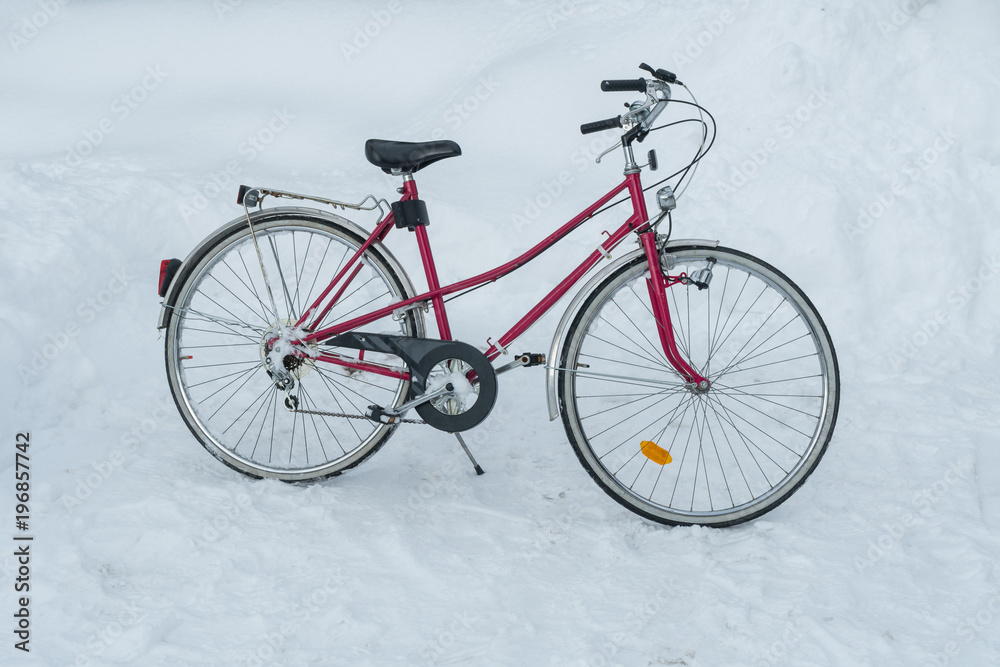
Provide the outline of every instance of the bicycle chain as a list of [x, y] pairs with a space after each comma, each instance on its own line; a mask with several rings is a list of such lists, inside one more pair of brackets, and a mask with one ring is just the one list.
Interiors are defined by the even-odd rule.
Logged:
[[[342, 418], [357, 419], [368, 421], [374, 421], [363, 415], [307, 410], [302, 410], [297, 408], [291, 412], [306, 414], [311, 414], [316, 415]], [[425, 421], [413, 419], [396, 418], [397, 423], [408, 423], [426, 425]], [[382, 422], [373, 422], [377, 424]]]

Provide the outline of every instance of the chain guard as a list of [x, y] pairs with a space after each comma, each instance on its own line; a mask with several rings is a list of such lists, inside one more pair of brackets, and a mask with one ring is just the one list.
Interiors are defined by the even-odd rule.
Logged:
[[450, 341], [363, 332], [347, 332], [326, 340], [323, 344], [341, 347], [388, 354], [399, 357], [407, 366], [410, 373], [409, 400], [418, 397], [425, 392], [429, 373], [441, 362], [452, 359], [460, 360], [471, 366], [476, 374], [479, 388], [478, 397], [474, 404], [462, 413], [452, 415], [440, 411], [430, 403], [420, 404], [415, 409], [428, 425], [446, 432], [458, 432], [471, 429], [487, 418], [495, 403], [497, 392], [497, 378], [491, 363], [484, 354], [471, 345], [457, 341]]

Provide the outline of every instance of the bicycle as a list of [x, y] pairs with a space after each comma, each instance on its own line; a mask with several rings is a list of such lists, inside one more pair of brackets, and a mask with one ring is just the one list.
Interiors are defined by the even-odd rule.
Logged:
[[[625, 160], [624, 180], [535, 246], [501, 266], [447, 286], [439, 283], [427, 230], [427, 205], [418, 195], [414, 173], [439, 160], [462, 155], [454, 141], [413, 143], [368, 140], [365, 157], [385, 172], [402, 178], [398, 202], [369, 195], [356, 204], [267, 188], [240, 186], [237, 200], [244, 213], [216, 231], [186, 257], [161, 262], [159, 329], [166, 329], [165, 356], [169, 386], [184, 422], [206, 449], [225, 464], [248, 476], [298, 482], [339, 475], [373, 455], [403, 423], [423, 423], [456, 436], [480, 475], [482, 471], [460, 434], [487, 418], [497, 397], [498, 376], [520, 367], [544, 365], [550, 420], [560, 417], [580, 463], [607, 494], [633, 512], [659, 523], [728, 526], [755, 518], [784, 502], [817, 466], [832, 436], [839, 404], [839, 374], [835, 351], [824, 323], [805, 294], [781, 272], [753, 256], [711, 241], [670, 239], [676, 196], [669, 183], [655, 192], [659, 214], [648, 216], [643, 192], [680, 174], [679, 186], [710, 148], [704, 106], [672, 98], [671, 84], [684, 86], [672, 73], [641, 64], [650, 78], [602, 81], [601, 90], [645, 93], [624, 115], [580, 126], [583, 133], [622, 128], [621, 140], [597, 159], [620, 147]], [[453, 338], [444, 302], [505, 276], [534, 259], [593, 216], [628, 200], [633, 213], [537, 304], [484, 351]], [[702, 144], [687, 168], [643, 190], [641, 168], [657, 169], [655, 150], [640, 168], [633, 154], [668, 104], [680, 102], [698, 109], [702, 129]], [[601, 262], [611, 260], [578, 291], [559, 322], [548, 353], [520, 353], [499, 368], [493, 365], [515, 340]], [[393, 228], [406, 229], [415, 235], [429, 290], [420, 294], [383, 242]], [[337, 214], [311, 208], [262, 206], [265, 197], [309, 200], [345, 210], [378, 212], [372, 232]], [[615, 260], [610, 253], [629, 237], [640, 246]], [[439, 338], [427, 338], [424, 315], [432, 309]]]

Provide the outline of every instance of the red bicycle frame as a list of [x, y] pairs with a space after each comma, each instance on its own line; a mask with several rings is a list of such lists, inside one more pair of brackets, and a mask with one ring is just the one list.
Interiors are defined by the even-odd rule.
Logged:
[[[623, 182], [525, 253], [505, 264], [479, 275], [445, 286], [440, 286], [427, 232], [424, 226], [416, 226], [415, 232], [429, 291], [322, 329], [317, 328], [342, 295], [361, 268], [360, 258], [372, 244], [382, 242], [394, 226], [394, 219], [391, 213], [379, 223], [367, 239], [294, 325], [312, 331], [300, 341], [306, 343], [323, 340], [368, 324], [409, 306], [429, 301], [432, 305], [441, 340], [453, 340], [444, 302], [446, 296], [498, 280], [538, 256], [594, 215], [596, 211], [622, 191], [628, 189], [633, 209], [632, 215], [578, 266], [488, 349], [485, 356], [492, 361], [542, 316], [592, 268], [633, 231], [638, 234], [651, 270], [647, 285], [662, 347], [667, 359], [686, 381], [697, 384], [707, 381], [683, 359], [676, 345], [666, 296], [667, 282], [661, 272], [655, 234], [649, 224], [639, 173], [627, 173]], [[403, 379], [408, 378], [408, 373], [368, 361], [321, 353], [316, 360]], [[401, 201], [418, 199], [416, 182], [409, 177], [404, 180]], [[340, 282], [344, 281], [324, 308], [319, 308]]]

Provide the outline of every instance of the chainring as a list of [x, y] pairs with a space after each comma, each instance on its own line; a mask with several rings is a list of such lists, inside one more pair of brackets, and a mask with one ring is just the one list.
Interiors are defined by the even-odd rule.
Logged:
[[324, 344], [390, 354], [401, 358], [410, 370], [409, 400], [418, 397], [427, 391], [429, 381], [433, 384], [435, 375], [443, 368], [464, 368], [467, 378], [474, 388], [475, 399], [467, 392], [462, 401], [452, 400], [427, 402], [416, 407], [416, 411], [428, 425], [446, 432], [458, 432], [471, 429], [487, 418], [495, 404], [497, 393], [497, 378], [491, 363], [484, 354], [471, 345], [461, 342], [362, 332], [350, 332], [327, 339]]

